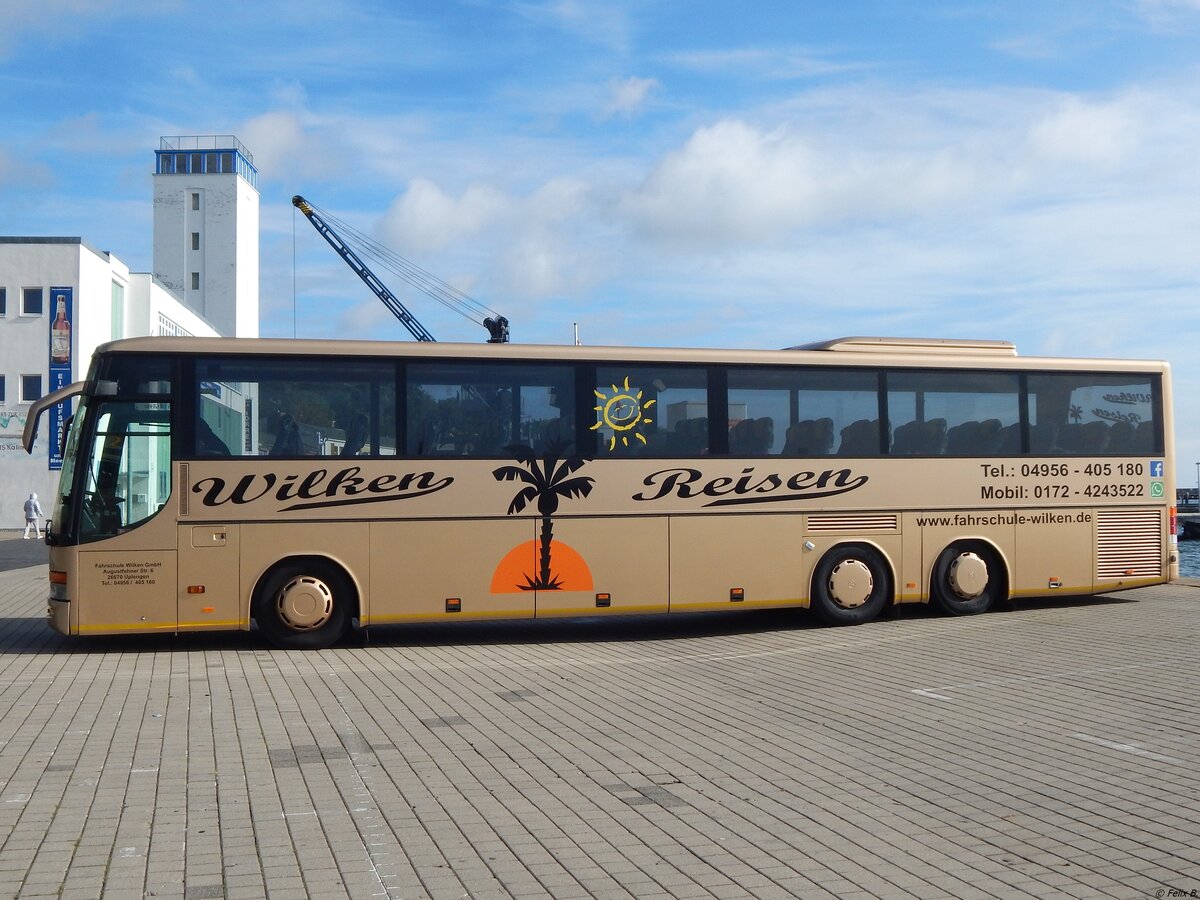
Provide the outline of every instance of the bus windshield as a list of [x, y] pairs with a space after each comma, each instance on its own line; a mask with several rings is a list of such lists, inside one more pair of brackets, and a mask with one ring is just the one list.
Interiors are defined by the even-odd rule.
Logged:
[[83, 476], [79, 499], [79, 541], [83, 543], [117, 535], [144, 522], [161, 509], [171, 493], [170, 440], [171, 436], [169, 403], [101, 399], [90, 417], [95, 426], [90, 429], [87, 469]]

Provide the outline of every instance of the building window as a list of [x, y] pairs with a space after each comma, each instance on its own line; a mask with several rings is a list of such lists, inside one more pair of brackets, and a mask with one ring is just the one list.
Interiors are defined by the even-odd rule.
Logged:
[[0, 288], [0, 317], [3, 317], [7, 315], [6, 307], [7, 305], [7, 293], [6, 288]]
[[197, 192], [193, 192], [191, 195], [192, 210], [200, 210], [200, 194]]
[[191, 232], [191, 250], [196, 251], [200, 249], [200, 236], [199, 232]]
[[28, 316], [42, 316], [44, 309], [44, 289], [39, 287], [37, 288], [24, 288], [22, 292], [22, 306], [21, 315]]
[[191, 290], [200, 290], [200, 276], [199, 272], [191, 272]]
[[170, 336], [191, 336], [191, 332], [185, 329], [177, 323], [160, 313], [158, 319], [158, 334]]
[[42, 376], [39, 374], [24, 374], [20, 376], [20, 403], [32, 403], [37, 400], [42, 396]]

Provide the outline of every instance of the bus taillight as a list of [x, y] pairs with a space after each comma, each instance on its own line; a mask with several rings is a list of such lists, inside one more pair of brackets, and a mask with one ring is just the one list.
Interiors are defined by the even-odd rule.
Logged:
[[50, 599], [63, 601], [67, 600], [67, 573], [65, 572], [51, 570], [49, 573], [50, 591]]

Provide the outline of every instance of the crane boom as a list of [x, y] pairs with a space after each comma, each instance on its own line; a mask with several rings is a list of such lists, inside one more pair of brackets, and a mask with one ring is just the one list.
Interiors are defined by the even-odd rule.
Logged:
[[296, 194], [292, 199], [293, 204], [305, 215], [316, 230], [345, 261], [360, 278], [418, 341], [432, 342], [436, 340], [433, 336], [374, 274], [371, 270], [351, 248], [346, 245], [336, 233], [302, 196]]
[[[432, 335], [401, 302], [378, 278], [354, 250], [349, 247], [333, 228], [301, 195], [295, 195], [292, 199], [293, 205], [305, 215], [316, 230], [345, 261], [360, 278], [418, 341], [432, 342], [436, 340]], [[489, 332], [488, 343], [504, 343], [508, 341], [508, 321], [504, 316], [497, 315], [483, 319], [482, 323]]]

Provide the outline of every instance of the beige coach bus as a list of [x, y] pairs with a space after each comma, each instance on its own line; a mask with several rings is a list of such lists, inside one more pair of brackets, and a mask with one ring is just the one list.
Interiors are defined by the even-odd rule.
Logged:
[[1161, 362], [1021, 358], [1007, 342], [855, 338], [772, 351], [142, 337], [99, 347], [86, 380], [35, 403], [24, 440], [31, 449], [40, 411], [81, 394], [65, 439], [63, 471], [50, 526], [50, 624], [71, 635], [257, 628], [278, 647], [324, 648], [358, 624], [807, 607], [832, 624], [865, 623], [891, 604], [932, 602], [949, 614], [980, 613], [1007, 597], [1088, 594], [1163, 582], [1177, 572], [1169, 369]]

